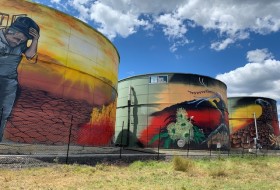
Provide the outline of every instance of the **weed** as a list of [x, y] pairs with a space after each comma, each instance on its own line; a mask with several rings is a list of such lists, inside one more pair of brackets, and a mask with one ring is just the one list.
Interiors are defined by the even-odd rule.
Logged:
[[194, 167], [194, 162], [192, 160], [183, 158], [184, 157], [178, 156], [174, 156], [173, 161], [173, 166], [176, 171], [181, 171], [186, 172], [192, 170]]
[[132, 168], [142, 170], [140, 169], [146, 168], [150, 168], [150, 169], [154, 168], [158, 168], [165, 167], [164, 164], [163, 164], [160, 162], [152, 160], [148, 161], [136, 161], [129, 165], [131, 166], [128, 167]]
[[212, 168], [210, 171], [210, 176], [215, 177], [213, 178], [222, 177], [227, 177], [228, 175], [228, 174], [224, 168], [218, 167], [214, 167], [216, 168]]
[[130, 168], [139, 169], [143, 168], [146, 164], [145, 162], [141, 161], [135, 161], [129, 165]]
[[98, 163], [95, 167], [96, 170], [104, 171], [108, 171], [108, 164], [100, 163]]

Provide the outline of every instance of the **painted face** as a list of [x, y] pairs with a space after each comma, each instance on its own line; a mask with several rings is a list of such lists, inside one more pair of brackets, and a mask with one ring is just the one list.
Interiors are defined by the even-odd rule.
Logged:
[[22, 43], [23, 43], [27, 41], [27, 37], [22, 33], [21, 32], [17, 32], [13, 34], [7, 34], [6, 37], [7, 41], [11, 47], [15, 47]]

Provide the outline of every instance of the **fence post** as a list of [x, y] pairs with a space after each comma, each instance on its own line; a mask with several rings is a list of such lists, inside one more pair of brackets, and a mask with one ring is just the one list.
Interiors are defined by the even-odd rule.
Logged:
[[69, 154], [70, 143], [72, 131], [73, 116], [72, 114], [71, 119], [71, 123], [69, 131], [68, 144], [67, 149], [66, 164], [68, 164], [68, 160]]
[[188, 140], [187, 153], [187, 158], [189, 155], [189, 151], [190, 137], [190, 128], [189, 131], [189, 136]]
[[230, 156], [231, 142], [230, 134], [230, 130], [229, 128], [228, 139], [228, 158]]
[[242, 159], [244, 155], [244, 147], [243, 143], [241, 143], [242, 145]]
[[0, 130], [3, 130], [0, 132], [0, 134], [3, 136], [0, 136], [1, 141], [0, 142], [3, 140], [4, 133], [4, 129], [5, 128], [1, 129], [2, 123], [2, 121], [4, 108], [3, 106], [1, 109], [0, 123]]
[[2, 107], [1, 110], [1, 120], [2, 118], [4, 107]]
[[159, 154], [160, 144], [161, 136], [160, 138], [161, 131], [161, 127], [160, 125], [159, 131], [159, 135], [158, 146], [158, 151], [157, 158], [159, 161]]
[[3, 111], [4, 109], [2, 106], [1, 110], [0, 123], [0, 128], [2, 124]]
[[212, 143], [212, 138], [211, 136], [210, 143], [210, 157], [211, 159], [211, 155]]

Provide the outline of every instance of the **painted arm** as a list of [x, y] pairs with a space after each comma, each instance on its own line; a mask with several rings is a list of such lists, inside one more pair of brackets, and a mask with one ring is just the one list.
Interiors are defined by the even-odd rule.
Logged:
[[37, 53], [38, 41], [40, 36], [38, 32], [33, 28], [30, 28], [29, 33], [32, 37], [33, 35], [33, 38], [31, 44], [25, 52], [26, 53], [24, 53], [27, 59], [29, 60], [33, 58]]

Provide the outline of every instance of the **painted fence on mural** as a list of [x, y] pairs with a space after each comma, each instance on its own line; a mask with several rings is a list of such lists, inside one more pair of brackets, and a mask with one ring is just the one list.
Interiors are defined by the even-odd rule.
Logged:
[[155, 74], [140, 75], [132, 77], [119, 81], [117, 111], [116, 133], [115, 137], [116, 144], [120, 144], [130, 146], [146, 147], [177, 148], [206, 149], [212, 146], [217, 146], [228, 148], [229, 142], [228, 116], [227, 109], [227, 100], [226, 85], [220, 81], [206, 76], [192, 74], [168, 73], [157, 73]]
[[0, 95], [1, 123], [1, 130], [4, 142], [10, 141], [21, 143], [37, 143], [57, 145], [62, 145], [68, 143], [69, 132], [71, 128], [71, 144], [81, 145], [104, 146], [110, 145], [114, 136], [118, 73], [119, 55], [113, 44], [100, 33], [77, 19], [50, 8], [26, 1], [18, 0], [0, 0], [0, 8], [0, 38], [0, 69], [1, 91]]
[[[251, 148], [255, 147], [256, 142], [263, 148], [269, 148], [267, 149], [275, 148], [279, 148], [279, 142], [280, 144], [279, 135], [279, 124], [276, 103], [276, 101], [272, 99], [263, 97], [232, 97], [228, 99], [229, 120], [231, 135], [231, 148]], [[258, 142], [255, 141], [258, 140]]]

